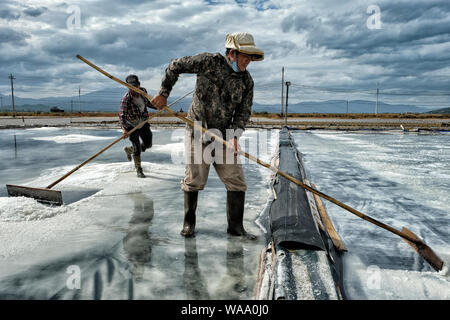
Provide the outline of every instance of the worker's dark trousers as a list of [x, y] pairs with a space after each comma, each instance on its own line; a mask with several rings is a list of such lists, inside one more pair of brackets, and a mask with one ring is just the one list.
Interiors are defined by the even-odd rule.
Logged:
[[[152, 132], [148, 123], [145, 123], [142, 128], [139, 129], [133, 132], [129, 137], [130, 141], [132, 142], [133, 148], [133, 155], [136, 156], [140, 156], [141, 152], [143, 152], [147, 149], [151, 148], [152, 146]], [[141, 145], [140, 139], [142, 140], [142, 144]]]

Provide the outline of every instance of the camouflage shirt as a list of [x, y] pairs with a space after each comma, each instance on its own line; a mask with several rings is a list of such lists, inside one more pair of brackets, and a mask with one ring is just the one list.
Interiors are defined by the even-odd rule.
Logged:
[[225, 138], [226, 129], [240, 129], [244, 130], [251, 114], [254, 82], [248, 71], [240, 72], [234, 72], [231, 66], [231, 62], [229, 58], [217, 53], [213, 54], [209, 53], [202, 53], [194, 56], [189, 56], [177, 59], [173, 59], [166, 70], [162, 82], [159, 94], [167, 97], [170, 93], [180, 74], [185, 73], [192, 73], [197, 74], [196, 86], [193, 100], [188, 112], [188, 118], [195, 121], [202, 121], [203, 126], [209, 129], [214, 128], [220, 130]]

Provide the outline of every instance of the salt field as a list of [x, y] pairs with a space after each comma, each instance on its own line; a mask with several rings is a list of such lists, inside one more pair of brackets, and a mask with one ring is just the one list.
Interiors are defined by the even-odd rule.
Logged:
[[[243, 241], [226, 235], [226, 190], [212, 168], [205, 191], [200, 193], [199, 199], [196, 238], [186, 240], [179, 234], [183, 221], [183, 194], [180, 188], [180, 180], [184, 177], [183, 152], [184, 129], [172, 130], [154, 130], [154, 147], [142, 155], [145, 179], [137, 179], [133, 164], [127, 161], [122, 148], [130, 143], [122, 141], [53, 188], [62, 192], [65, 203], [62, 207], [50, 207], [28, 198], [6, 196], [5, 183], [39, 187], [45, 187], [121, 135], [118, 130], [81, 130], [53, 128], [4, 130], [0, 142], [2, 166], [0, 173], [1, 188], [0, 207], [0, 299], [7, 299], [196, 299], [248, 299], [252, 297], [258, 258], [264, 241]], [[248, 230], [257, 235], [260, 231], [253, 221], [264, 206], [267, 196], [266, 184], [270, 173], [253, 164], [245, 164], [245, 172], [249, 188], [247, 195], [245, 223]], [[276, 133], [269, 135], [266, 130], [246, 132], [242, 145], [254, 145], [253, 140], [260, 137], [267, 154], [260, 154], [268, 162], [278, 139]], [[72, 270], [78, 270], [81, 278], [79, 289], [68, 286]]]
[[439, 134], [405, 134], [401, 132], [386, 132], [382, 133], [362, 132], [347, 133], [328, 131], [314, 131], [295, 134], [296, 142], [303, 155], [304, 163], [309, 177], [321, 191], [380, 221], [399, 229], [406, 227], [423, 239], [445, 262], [444, 269], [439, 273], [435, 272], [420, 256], [399, 237], [373, 225], [330, 203], [326, 202], [328, 212], [349, 250], [344, 256], [344, 283], [349, 299], [450, 299], [450, 280], [448, 272], [448, 265], [450, 261], [450, 193], [450, 137], [449, 133]]
[[[60, 207], [51, 207], [23, 197], [7, 197], [5, 184], [45, 187], [120, 136], [120, 130], [75, 129], [45, 127], [30, 129], [4, 129], [0, 142], [0, 299], [252, 299], [259, 255], [264, 245], [261, 231], [254, 221], [264, 207], [268, 196], [269, 170], [243, 159], [247, 185], [245, 227], [260, 238], [253, 242], [226, 236], [225, 189], [212, 167], [206, 189], [199, 194], [197, 233], [194, 238], [186, 239], [179, 235], [183, 220], [183, 194], [180, 189], [180, 181], [184, 175], [184, 129], [154, 129], [154, 146], [141, 156], [146, 179], [137, 179], [132, 163], [127, 161], [122, 148], [130, 143], [122, 141], [57, 185], [53, 189], [62, 191], [65, 204]], [[292, 133], [303, 156], [308, 177], [321, 191], [355, 208], [396, 228], [407, 227], [424, 239], [448, 265], [450, 258], [449, 236], [450, 212], [450, 136], [446, 134], [427, 134], [392, 132], [376, 132], [301, 131]], [[344, 284], [349, 299], [450, 299], [450, 280], [447, 266], [439, 273], [435, 272], [400, 238], [374, 226], [325, 201], [329, 214], [349, 250], [344, 256]], [[240, 144], [248, 152], [269, 163], [277, 147], [278, 130], [251, 130], [245, 132]]]

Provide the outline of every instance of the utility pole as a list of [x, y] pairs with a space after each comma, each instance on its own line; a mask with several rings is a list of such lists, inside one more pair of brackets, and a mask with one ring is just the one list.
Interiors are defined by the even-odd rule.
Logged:
[[70, 123], [72, 123], [73, 108], [73, 100], [71, 100], [71, 110]]
[[15, 117], [15, 111], [14, 94], [14, 89], [13, 80], [15, 80], [15, 76], [14, 78], [12, 74], [10, 74], [9, 78], [11, 82], [12, 100], [12, 109], [14, 119]]
[[284, 94], [284, 67], [282, 67], [282, 72], [281, 89], [281, 117], [283, 114], [283, 110]]
[[349, 102], [347, 99], [347, 106], [346, 111], [348, 115], [349, 112]]
[[0, 96], [0, 109], [3, 109], [3, 98], [4, 97]]
[[379, 85], [377, 82], [377, 89], [376, 104], [376, 108], [375, 113], [377, 116], [378, 112], [378, 103], [379, 89]]
[[81, 88], [79, 85], [79, 111], [81, 114], [81, 102], [80, 98], [81, 92]]
[[288, 97], [289, 87], [291, 84], [291, 82], [290, 81], [286, 81], [286, 96], [285, 113], [285, 125], [287, 128], [287, 124], [288, 108]]

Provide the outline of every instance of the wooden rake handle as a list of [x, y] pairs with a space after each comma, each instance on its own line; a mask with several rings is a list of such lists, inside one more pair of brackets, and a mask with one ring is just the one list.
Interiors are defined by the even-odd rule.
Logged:
[[[238, 153], [255, 162], [277, 173], [281, 176], [309, 191], [341, 207], [365, 220], [394, 233], [402, 237], [407, 240], [418, 244], [417, 240], [405, 234], [398, 230], [376, 220], [341, 202], [336, 199], [325, 194], [305, 184], [284, 172], [257, 158], [239, 149]], [[230, 148], [230, 144], [217, 135], [191, 120], [183, 116], [178, 114], [165, 105], [162, 109], [177, 117], [186, 123], [203, 132], [209, 135], [221, 143]], [[76, 56], [78, 58], [95, 69], [111, 79], [146, 97], [147, 99], [152, 100], [151, 96], [145, 92], [113, 76], [95, 65], [79, 55]]]
[[[414, 248], [422, 251], [417, 251], [437, 270], [442, 269], [443, 263], [441, 259], [418, 237], [410, 231], [407, 233], [396, 229], [375, 219], [370, 217], [330, 196], [327, 195], [305, 184], [284, 172], [261, 160], [239, 149], [238, 153], [255, 162], [269, 169], [290, 181], [307, 190], [335, 204], [361, 218], [375, 225], [393, 233], [403, 238], [410, 244], [414, 244]], [[197, 129], [209, 135], [227, 147], [232, 149], [234, 147], [223, 139], [190, 119], [178, 114], [165, 105], [162, 109], [167, 111], [171, 114]], [[153, 98], [145, 92], [111, 75], [79, 55], [76, 56], [78, 58], [109, 78], [148, 98], [150, 100]]]
[[[121, 140], [125, 138], [124, 137], [122, 134], [122, 136], [118, 138], [111, 143], [103, 149], [86, 160], [79, 165], [74, 168], [63, 176], [46, 187], [48, 189], [50, 189], [57, 184], [63, 180], [82, 167], [89, 162], [94, 159], [105, 151], [112, 147], [114, 145]], [[136, 130], [140, 128], [152, 118], [156, 116], [159, 112], [158, 113], [151, 116], [145, 121], [144, 121], [134, 128], [127, 133], [130, 134]]]
[[[118, 138], [111, 143], [103, 149], [86, 160], [79, 165], [74, 168], [63, 176], [46, 187], [48, 189], [50, 189], [57, 184], [85, 165], [86, 164], [94, 159], [117, 143], [126, 137], [123, 134], [122, 136]], [[142, 122], [132, 129], [133, 130], [128, 131], [128, 135], [139, 129], [146, 123], [150, 122], [151, 119], [161, 114], [162, 109], [154, 114], [150, 115], [148, 119]], [[148, 98], [150, 97], [145, 92], [134, 87], [128, 85], [128, 84], [117, 79], [115, 80], [127, 85], [131, 89], [137, 91]], [[194, 90], [192, 90], [168, 105], [171, 106], [175, 104], [184, 98], [188, 95], [194, 92]], [[78, 57], [87, 63], [85, 59], [80, 56]], [[110, 77], [115, 78], [111, 76], [111, 74]]]

